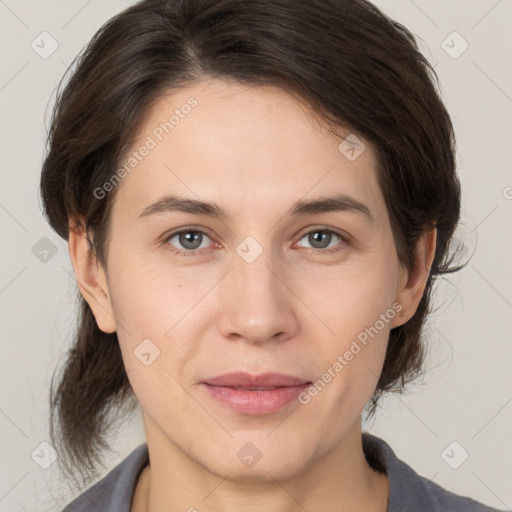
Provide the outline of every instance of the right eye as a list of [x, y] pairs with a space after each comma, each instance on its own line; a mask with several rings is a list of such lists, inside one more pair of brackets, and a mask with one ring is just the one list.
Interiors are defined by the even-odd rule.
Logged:
[[[170, 250], [173, 252], [182, 256], [191, 256], [197, 254], [200, 250], [206, 248], [201, 246], [205, 236], [209, 238], [204, 231], [193, 229], [186, 229], [174, 232], [165, 239], [164, 243], [172, 246]], [[175, 248], [174, 244], [170, 243], [173, 238], [176, 238], [176, 243], [180, 244], [183, 249]]]

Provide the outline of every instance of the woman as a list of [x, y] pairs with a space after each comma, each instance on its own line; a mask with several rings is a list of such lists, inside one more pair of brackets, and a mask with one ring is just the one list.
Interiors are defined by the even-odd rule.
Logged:
[[450, 510], [491, 511], [481, 503], [454, 494], [418, 475], [396, 456], [385, 441], [361, 431], [361, 414], [367, 404], [373, 413], [383, 393], [400, 389], [421, 372], [423, 355], [420, 333], [427, 316], [434, 277], [461, 268], [452, 266], [448, 247], [460, 215], [460, 186], [455, 170], [453, 128], [433, 81], [435, 74], [418, 50], [412, 34], [364, 0], [261, 0], [241, 3], [234, 0], [144, 0], [112, 19], [94, 36], [57, 101], [40, 185], [48, 222], [67, 241], [83, 305], [77, 335], [56, 391], [52, 393], [53, 441], [71, 470], [94, 473], [107, 434], [109, 413], [122, 404], [141, 405], [147, 442], [64, 510], [69, 511], [259, 510], [416, 511]]

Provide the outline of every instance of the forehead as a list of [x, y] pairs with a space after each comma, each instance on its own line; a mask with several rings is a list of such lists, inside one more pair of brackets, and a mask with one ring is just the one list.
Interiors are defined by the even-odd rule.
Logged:
[[[252, 87], [222, 80], [197, 83], [161, 96], [146, 113], [130, 151], [124, 156], [119, 167], [125, 170], [116, 195], [116, 204], [134, 218], [150, 203], [169, 192], [196, 199], [207, 199], [223, 205], [235, 216], [254, 215], [255, 211], [277, 211], [301, 198], [315, 197], [333, 193], [343, 193], [364, 202], [372, 211], [385, 208], [377, 180], [376, 160], [371, 146], [364, 140], [364, 150], [354, 159], [354, 151], [346, 153], [355, 139], [349, 131], [340, 129], [340, 135], [332, 134], [320, 123], [310, 108], [285, 91], [272, 87]], [[356, 144], [356, 156], [363, 147]]]

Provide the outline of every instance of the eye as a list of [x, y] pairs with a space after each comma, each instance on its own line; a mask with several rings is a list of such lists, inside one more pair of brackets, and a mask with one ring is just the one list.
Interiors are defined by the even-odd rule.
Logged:
[[[204, 231], [193, 229], [185, 229], [173, 233], [166, 238], [164, 243], [171, 245], [170, 250], [174, 253], [181, 256], [192, 256], [198, 254], [203, 249], [208, 248], [208, 242], [205, 246], [205, 239], [211, 239]], [[306, 238], [313, 252], [331, 253], [340, 251], [345, 248], [345, 243], [342, 243], [340, 248], [335, 242], [333, 246], [331, 243], [337, 239], [343, 242], [347, 242], [347, 237], [331, 229], [316, 228], [307, 232], [299, 239], [302, 240]], [[176, 238], [175, 242], [171, 241]]]
[[322, 252], [329, 253], [341, 251], [346, 247], [344, 243], [339, 248], [337, 244], [331, 245], [331, 242], [336, 242], [336, 238], [343, 242], [347, 242], [347, 237], [333, 230], [317, 228], [309, 231], [302, 236], [300, 240], [302, 240], [306, 238], [312, 249], [317, 249], [317, 252]]
[[[205, 248], [202, 243], [204, 241], [204, 237], [209, 238], [203, 231], [190, 229], [180, 231], [176, 232], [167, 237], [165, 241], [166, 243], [170, 243], [172, 239], [176, 238], [176, 243], [180, 244], [185, 250], [173, 248], [171, 250], [177, 254], [184, 256], [194, 255], [202, 249]], [[174, 248], [174, 244], [171, 244]]]

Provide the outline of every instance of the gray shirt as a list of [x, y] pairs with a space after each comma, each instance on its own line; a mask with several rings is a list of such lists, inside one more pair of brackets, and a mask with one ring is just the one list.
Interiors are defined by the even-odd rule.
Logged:
[[[380, 438], [363, 432], [363, 449], [368, 462], [376, 471], [387, 472], [390, 486], [390, 498], [387, 512], [499, 512], [498, 509], [490, 508], [472, 499], [451, 493], [435, 483], [419, 475], [409, 466], [398, 458], [388, 444]], [[62, 512], [130, 512], [131, 502], [138, 477], [149, 461], [147, 443], [140, 445], [104, 477], [69, 504]]]

